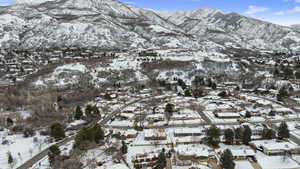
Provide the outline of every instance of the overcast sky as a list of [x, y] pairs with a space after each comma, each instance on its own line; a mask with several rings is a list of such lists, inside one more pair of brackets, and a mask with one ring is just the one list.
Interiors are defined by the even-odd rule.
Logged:
[[[158, 10], [188, 10], [200, 8], [211, 8], [223, 10], [225, 12], [236, 12], [245, 15], [279, 24], [285, 25], [296, 24], [300, 24], [300, 0], [120, 0], [122, 1], [138, 7], [148, 8]], [[0, 5], [7, 5], [11, 4], [15, 0], [0, 0]]]

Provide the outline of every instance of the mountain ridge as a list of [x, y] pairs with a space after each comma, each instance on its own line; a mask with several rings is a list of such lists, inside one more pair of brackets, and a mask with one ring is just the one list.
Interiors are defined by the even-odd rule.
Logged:
[[189, 11], [156, 11], [132, 6], [116, 0], [41, 0], [38, 1], [28, 0], [23, 1], [17, 0], [15, 4], [7, 7], [0, 8], [0, 21], [5, 24], [0, 25], [0, 48], [9, 48], [13, 47], [24, 48], [32, 48], [70, 46], [93, 47], [97, 46], [103, 48], [125, 48], [129, 49], [142, 48], [180, 48], [210, 50], [219, 50], [229, 47], [233, 47], [262, 50], [273, 50], [300, 51], [300, 33], [293, 28], [278, 25], [233, 13], [225, 13], [220, 10], [203, 8]]

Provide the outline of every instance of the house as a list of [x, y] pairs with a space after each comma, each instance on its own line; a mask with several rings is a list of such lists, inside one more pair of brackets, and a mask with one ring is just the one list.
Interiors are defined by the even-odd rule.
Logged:
[[139, 133], [135, 130], [127, 130], [121, 133], [121, 139], [123, 140], [136, 138], [138, 134]]
[[188, 145], [193, 144], [198, 145], [202, 143], [203, 137], [199, 136], [187, 136], [183, 137], [175, 137], [175, 140], [172, 141], [175, 141], [175, 145]]
[[187, 161], [187, 160], [195, 162], [206, 162], [210, 156], [209, 148], [203, 145], [191, 145], [193, 146], [187, 145], [179, 145], [174, 148], [178, 159], [183, 161]]
[[245, 123], [241, 124], [243, 127], [246, 126], [248, 126], [251, 130], [253, 136], [261, 136], [265, 127], [264, 128], [263, 124], [256, 124]]
[[255, 154], [256, 154], [254, 150], [250, 148], [244, 148], [240, 149], [231, 149], [232, 154], [234, 159], [237, 160], [245, 160], [249, 158], [253, 158], [251, 159], [255, 158]]
[[239, 112], [238, 114], [238, 110], [233, 108], [222, 108], [215, 110], [213, 113], [216, 117], [224, 119], [234, 119], [242, 117], [241, 116]]
[[165, 119], [165, 115], [163, 114], [149, 114], [151, 115], [147, 115], [146, 119], [149, 123], [153, 123], [161, 121], [164, 121]]
[[240, 114], [238, 113], [232, 113], [226, 112], [228, 113], [216, 113], [215, 116], [222, 119], [235, 119], [240, 118]]
[[164, 130], [165, 129], [161, 129], [155, 130], [150, 129], [148, 130], [144, 130], [145, 138], [145, 140], [150, 141], [165, 140], [167, 139], [167, 136]]
[[176, 137], [180, 137], [195, 136], [200, 136], [202, 135], [202, 131], [198, 128], [176, 128], [174, 131], [174, 136]]
[[286, 153], [293, 154], [299, 154], [300, 152], [300, 147], [296, 144], [291, 142], [285, 141], [267, 140], [257, 140], [259, 141], [254, 141], [250, 142], [250, 145], [254, 148], [263, 151], [265, 154], [270, 155], [285, 155]]
[[270, 111], [273, 112], [275, 114], [280, 115], [284, 115], [293, 114], [294, 113], [293, 110], [290, 109], [285, 107], [275, 107]]
[[137, 108], [138, 107], [133, 106], [130, 106], [126, 107], [123, 111], [123, 113], [134, 113]]
[[136, 156], [132, 158], [132, 162], [134, 166], [134, 168], [138, 169], [139, 168], [147, 168], [147, 167], [151, 168], [155, 166], [157, 162], [159, 154], [159, 152], [148, 152], [146, 153], [140, 154], [136, 154]]

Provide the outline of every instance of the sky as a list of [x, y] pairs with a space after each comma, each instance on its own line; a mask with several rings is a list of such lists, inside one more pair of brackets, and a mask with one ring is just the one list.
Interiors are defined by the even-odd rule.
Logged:
[[[201, 8], [208, 8], [219, 9], [227, 13], [236, 12], [242, 15], [248, 16], [283, 25], [300, 24], [300, 0], [120, 0], [122, 1], [135, 6], [157, 10], [189, 10]], [[14, 2], [14, 0], [0, 0], [0, 5], [8, 5]]]

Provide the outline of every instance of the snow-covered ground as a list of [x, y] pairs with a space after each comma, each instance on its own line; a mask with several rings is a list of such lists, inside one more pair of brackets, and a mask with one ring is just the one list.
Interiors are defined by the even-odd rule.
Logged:
[[[3, 169], [11, 169], [11, 167], [8, 163], [8, 158], [7, 153], [10, 152], [14, 160], [13, 167], [14, 168], [15, 168], [19, 166], [40, 152], [52, 144], [46, 142], [47, 138], [48, 137], [42, 136], [41, 137], [38, 133], [36, 136], [28, 138], [24, 138], [22, 134], [10, 135], [8, 135], [8, 131], [2, 131], [4, 132], [0, 132], [0, 143], [2, 143], [7, 140], [8, 144], [6, 145], [1, 144], [0, 147], [0, 168]], [[34, 140], [36, 137], [37, 141], [35, 142]]]

